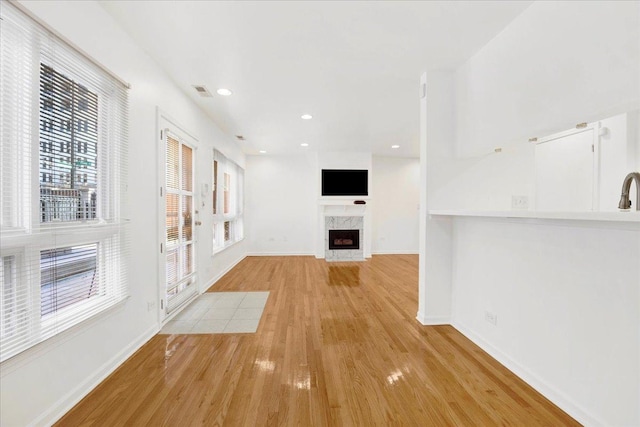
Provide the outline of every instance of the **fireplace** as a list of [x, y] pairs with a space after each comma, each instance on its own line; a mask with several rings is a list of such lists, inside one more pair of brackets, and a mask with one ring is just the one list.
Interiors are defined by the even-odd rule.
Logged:
[[361, 215], [353, 215], [349, 216], [339, 215], [325, 215], [323, 233], [325, 249], [325, 260], [330, 262], [337, 261], [364, 261], [364, 247], [366, 243], [366, 237], [364, 233], [364, 217]]
[[356, 230], [329, 230], [329, 250], [354, 250], [360, 249], [359, 238], [359, 230], [355, 229]]

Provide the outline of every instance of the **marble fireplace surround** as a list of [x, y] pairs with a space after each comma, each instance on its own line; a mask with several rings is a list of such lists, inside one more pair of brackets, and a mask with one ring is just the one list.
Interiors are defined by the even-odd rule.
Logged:
[[333, 250], [329, 249], [329, 230], [359, 230], [360, 241], [362, 241], [364, 225], [364, 216], [325, 216], [325, 261], [364, 261], [364, 250], [361, 242], [359, 249], [343, 249]]
[[[372, 221], [371, 218], [371, 197], [360, 197], [356, 198], [346, 197], [324, 197], [318, 200], [317, 232], [316, 243], [316, 258], [332, 261], [344, 260], [345, 261], [362, 261], [371, 256]], [[333, 224], [341, 223], [335, 229], [355, 229], [359, 230], [360, 250], [356, 253], [346, 249], [340, 249], [329, 252], [328, 247], [328, 217]], [[364, 200], [366, 204], [355, 204], [355, 200]], [[340, 220], [337, 218], [350, 218], [351, 223]], [[354, 221], [360, 221], [358, 227], [351, 227]], [[342, 254], [336, 254], [336, 252], [342, 252]]]

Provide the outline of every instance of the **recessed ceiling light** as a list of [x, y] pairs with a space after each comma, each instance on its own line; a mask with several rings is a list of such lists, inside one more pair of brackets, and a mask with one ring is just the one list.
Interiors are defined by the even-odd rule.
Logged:
[[304, 120], [309, 120], [313, 118], [312, 115], [308, 114], [304, 114], [300, 117]]
[[218, 94], [222, 96], [229, 96], [233, 94], [234, 93], [230, 90], [225, 88], [219, 88], [217, 91]]
[[307, 143], [301, 143], [300, 145], [303, 147], [307, 147], [310, 145]]
[[391, 148], [396, 149], [400, 147], [399, 145], [392, 145]]
[[264, 154], [268, 152], [265, 150], [260, 150], [259, 153]]

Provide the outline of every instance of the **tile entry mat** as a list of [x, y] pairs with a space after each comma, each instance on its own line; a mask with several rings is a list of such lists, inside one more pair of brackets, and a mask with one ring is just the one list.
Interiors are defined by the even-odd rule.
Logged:
[[159, 334], [202, 334], [225, 333], [255, 333], [257, 328], [269, 295], [269, 291], [262, 292], [206, 292], [198, 297], [162, 328]]

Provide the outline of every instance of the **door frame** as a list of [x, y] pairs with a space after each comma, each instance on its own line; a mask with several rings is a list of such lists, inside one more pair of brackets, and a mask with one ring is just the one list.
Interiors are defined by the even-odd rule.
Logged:
[[[535, 141], [534, 145], [539, 145], [552, 142], [567, 137], [586, 132], [592, 132], [592, 187], [591, 211], [596, 211], [600, 209], [600, 172], [601, 142], [601, 121], [579, 124], [576, 127], [540, 138]], [[535, 153], [534, 155], [534, 204], [533, 208], [537, 209], [537, 193], [538, 189], [536, 184], [537, 174], [535, 162]]]
[[[157, 289], [158, 294], [157, 305], [158, 324], [163, 325], [179, 312], [179, 308], [184, 306], [198, 296], [200, 287], [197, 261], [198, 247], [197, 227], [195, 223], [199, 216], [197, 212], [200, 201], [200, 193], [197, 187], [197, 169], [198, 139], [164, 111], [156, 107], [156, 131], [157, 151], [156, 155], [157, 177], [156, 181], [157, 219], [156, 231], [157, 269], [158, 274]], [[166, 239], [166, 204], [165, 200], [166, 194], [166, 158], [165, 135], [166, 129], [183, 140], [193, 151], [193, 208], [194, 209], [192, 243], [193, 241], [194, 285], [195, 293], [184, 301], [170, 313], [167, 312], [166, 289], [166, 249], [165, 245]]]

